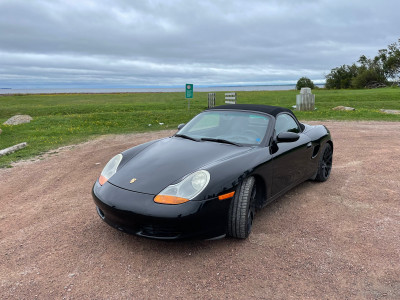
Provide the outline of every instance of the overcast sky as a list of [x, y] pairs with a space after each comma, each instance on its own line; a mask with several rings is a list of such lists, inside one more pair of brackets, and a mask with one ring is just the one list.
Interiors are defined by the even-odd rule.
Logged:
[[381, 49], [400, 39], [400, 0], [257, 0], [236, 1], [212, 0], [96, 0], [92, 1], [76, 0], [0, 0], [0, 87], [26, 88], [43, 87], [123, 87], [181, 85], [188, 82], [200, 85], [295, 83], [301, 76], [306, 76], [317, 82], [322, 81], [332, 68], [357, 61], [360, 55], [374, 56]]

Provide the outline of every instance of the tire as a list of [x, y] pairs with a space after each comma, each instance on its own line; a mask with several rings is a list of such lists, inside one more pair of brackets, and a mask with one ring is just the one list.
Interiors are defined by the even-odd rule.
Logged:
[[332, 147], [330, 144], [326, 143], [321, 154], [318, 166], [317, 174], [315, 178], [315, 181], [324, 182], [329, 178], [331, 172], [332, 166], [332, 158], [333, 152]]
[[250, 177], [245, 179], [241, 185], [237, 189], [234, 197], [232, 201], [229, 209], [228, 224], [228, 235], [236, 238], [243, 239], [247, 238], [251, 232], [253, 221], [255, 215], [256, 193], [257, 191], [254, 177]]

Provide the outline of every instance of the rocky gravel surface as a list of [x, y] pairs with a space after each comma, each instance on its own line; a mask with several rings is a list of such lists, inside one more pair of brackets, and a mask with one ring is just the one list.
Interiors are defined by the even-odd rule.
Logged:
[[265, 299], [400, 299], [400, 122], [322, 122], [330, 128], [334, 141], [334, 165], [330, 180], [324, 183], [305, 182], [256, 214], [252, 235], [244, 241], [227, 238], [214, 241], [197, 240], [172, 242], [157, 241], [124, 234], [103, 223], [97, 215], [90, 191], [103, 166], [115, 153], [149, 140], [174, 134], [170, 131], [104, 137], [79, 145], [62, 148], [36, 160], [17, 163], [12, 169], [0, 169], [0, 299]]

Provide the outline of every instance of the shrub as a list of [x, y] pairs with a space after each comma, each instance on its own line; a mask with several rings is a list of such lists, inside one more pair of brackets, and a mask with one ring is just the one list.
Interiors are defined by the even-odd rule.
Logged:
[[332, 69], [330, 73], [326, 76], [326, 83], [325, 87], [328, 89], [343, 89], [350, 88], [352, 79], [357, 76], [359, 68], [354, 64], [352, 65], [343, 65], [339, 67]]
[[297, 90], [299, 90], [304, 87], [308, 87], [309, 88], [314, 89], [315, 87], [314, 83], [309, 78], [305, 77], [301, 77], [297, 82], [296, 87]]
[[368, 87], [381, 86], [385, 86], [387, 82], [385, 76], [381, 70], [371, 68], [373, 69], [365, 69], [360, 72], [357, 76], [353, 78], [351, 84], [353, 88], [357, 88], [359, 89]]

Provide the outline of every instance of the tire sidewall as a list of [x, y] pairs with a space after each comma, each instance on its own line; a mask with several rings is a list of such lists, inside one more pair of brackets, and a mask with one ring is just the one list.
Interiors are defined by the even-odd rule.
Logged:
[[248, 177], [240, 184], [236, 190], [235, 195], [231, 202], [229, 210], [228, 223], [228, 235], [234, 237], [243, 239], [248, 237], [250, 233], [252, 228], [252, 223], [249, 227], [249, 210], [252, 214], [252, 221], [254, 220], [255, 212], [255, 199], [252, 199], [252, 194], [255, 187], [255, 177]]

